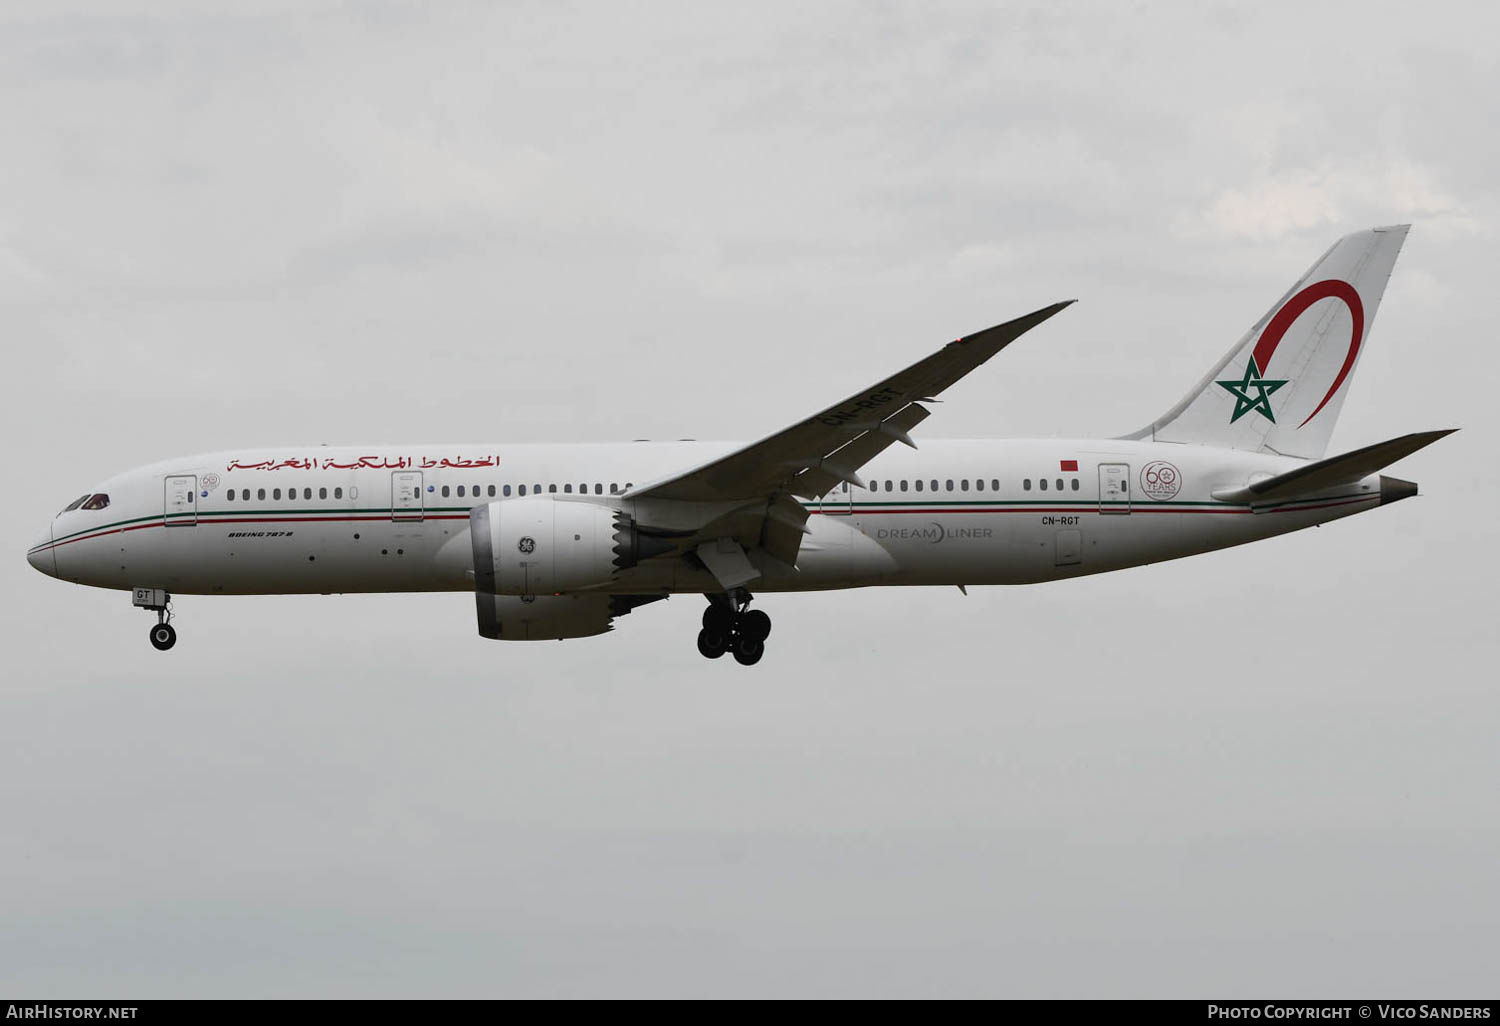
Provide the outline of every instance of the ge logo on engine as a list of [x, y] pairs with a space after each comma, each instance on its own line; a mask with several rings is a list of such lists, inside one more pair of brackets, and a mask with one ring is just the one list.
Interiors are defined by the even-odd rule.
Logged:
[[534, 539], [528, 536], [524, 536], [518, 540], [518, 549], [523, 554], [531, 554], [536, 549], [536, 543]]
[[1173, 464], [1165, 461], [1155, 461], [1146, 465], [1141, 472], [1141, 484], [1143, 492], [1151, 499], [1157, 501], [1166, 501], [1175, 497], [1181, 488], [1181, 474]]

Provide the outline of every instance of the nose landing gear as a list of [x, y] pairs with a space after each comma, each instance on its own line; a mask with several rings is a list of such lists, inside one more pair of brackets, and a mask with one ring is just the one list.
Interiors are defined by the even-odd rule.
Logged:
[[764, 643], [771, 630], [771, 620], [764, 611], [746, 609], [752, 597], [744, 591], [731, 595], [710, 596], [710, 605], [705, 609], [697, 642], [699, 652], [707, 658], [716, 659], [730, 651], [738, 663], [748, 666], [757, 663], [764, 655]]
[[149, 631], [149, 639], [153, 647], [160, 651], [170, 650], [176, 643], [176, 632], [170, 623], [172, 618], [171, 605], [171, 597], [164, 589], [135, 588], [133, 596], [133, 606], [157, 612], [158, 622]]

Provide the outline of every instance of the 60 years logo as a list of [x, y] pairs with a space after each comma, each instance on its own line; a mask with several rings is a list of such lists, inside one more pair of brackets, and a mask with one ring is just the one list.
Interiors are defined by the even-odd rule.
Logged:
[[1141, 472], [1141, 484], [1143, 492], [1151, 499], [1157, 501], [1166, 501], [1175, 497], [1181, 489], [1181, 473], [1172, 463], [1164, 461], [1155, 461], [1146, 465]]

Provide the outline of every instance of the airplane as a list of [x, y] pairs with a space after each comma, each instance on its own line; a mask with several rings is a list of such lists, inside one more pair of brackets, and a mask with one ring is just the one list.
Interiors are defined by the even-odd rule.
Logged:
[[267, 446], [183, 457], [134, 469], [95, 485], [59, 513], [26, 556], [34, 568], [61, 581], [131, 592], [133, 604], [157, 615], [149, 639], [159, 651], [174, 647], [173, 595], [467, 591], [475, 595], [478, 634], [491, 640], [560, 640], [602, 635], [640, 606], [689, 592], [707, 597], [696, 644], [701, 655], [753, 665], [762, 658], [772, 622], [754, 595], [881, 586], [1026, 585], [1118, 570], [1252, 542], [1360, 513], [1416, 495], [1417, 485], [1379, 471], [1451, 432], [1412, 433], [1328, 458], [1324, 454], [1409, 224], [1360, 231], [1340, 238], [1175, 406], [1133, 434], [1101, 439], [915, 441], [913, 434], [946, 389], [1071, 303], [1062, 301], [959, 340], [795, 424], [753, 443], [691, 443]]

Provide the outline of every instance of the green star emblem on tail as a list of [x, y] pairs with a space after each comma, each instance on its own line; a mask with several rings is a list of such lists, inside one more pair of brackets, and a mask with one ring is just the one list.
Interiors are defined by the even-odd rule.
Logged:
[[1270, 395], [1286, 384], [1289, 380], [1273, 380], [1263, 379], [1252, 355], [1247, 364], [1243, 380], [1220, 380], [1215, 383], [1230, 392], [1235, 398], [1236, 403], [1231, 419], [1231, 425], [1251, 411], [1258, 412], [1274, 424], [1275, 418], [1269, 400]]

